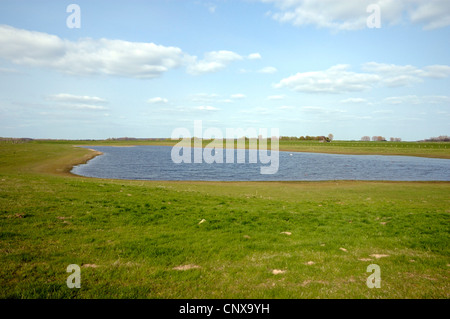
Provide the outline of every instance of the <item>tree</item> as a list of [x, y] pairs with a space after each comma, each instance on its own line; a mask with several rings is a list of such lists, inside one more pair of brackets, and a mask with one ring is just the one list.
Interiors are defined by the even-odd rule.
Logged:
[[330, 133], [329, 135], [328, 133], [328, 137], [329, 141], [332, 141], [334, 137], [334, 135]]
[[361, 141], [370, 141], [370, 137], [368, 136], [363, 136], [361, 139]]
[[429, 139], [424, 140], [427, 142], [448, 142], [450, 141], [450, 137], [446, 135], [442, 135], [438, 137], [432, 137]]

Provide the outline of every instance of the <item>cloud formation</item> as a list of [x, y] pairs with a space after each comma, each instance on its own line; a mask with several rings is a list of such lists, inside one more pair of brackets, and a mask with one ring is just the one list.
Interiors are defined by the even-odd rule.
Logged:
[[168, 99], [160, 97], [155, 97], [153, 98], [149, 98], [147, 101], [147, 103], [152, 104], [164, 104], [168, 103]]
[[242, 99], [246, 98], [246, 95], [244, 94], [239, 93], [235, 94], [231, 94], [233, 95], [229, 96], [233, 99]]
[[49, 95], [44, 99], [57, 103], [60, 108], [72, 109], [87, 110], [107, 110], [108, 108], [104, 106], [108, 101], [102, 98], [94, 96], [83, 96], [64, 93], [60, 93], [58, 94]]
[[339, 102], [344, 103], [366, 103], [367, 101], [366, 99], [362, 98], [349, 98], [342, 100]]
[[272, 74], [277, 72], [277, 69], [274, 67], [268, 66], [263, 68], [258, 71], [260, 73], [268, 74]]
[[187, 67], [187, 72], [191, 74], [196, 75], [207, 73], [216, 72], [223, 69], [231, 63], [238, 60], [242, 60], [244, 58], [238, 54], [234, 52], [225, 50], [215, 51], [205, 53], [204, 58], [198, 61], [197, 57], [191, 57], [189, 65]]
[[207, 105], [203, 106], [201, 106], [195, 107], [196, 110], [205, 111], [218, 111], [219, 109], [215, 107]]
[[406, 95], [404, 96], [394, 96], [385, 98], [383, 101], [388, 104], [397, 105], [403, 104], [414, 105], [445, 105], [450, 106], [450, 96], [440, 95], [419, 96], [415, 95]]
[[263, 57], [258, 53], [251, 53], [253, 54], [249, 54], [247, 58], [251, 60], [261, 59]]
[[423, 81], [423, 78], [436, 78], [434, 79], [444, 78], [450, 76], [450, 66], [444, 65], [434, 65], [426, 66], [422, 69], [411, 65], [399, 65], [371, 62], [370, 62], [363, 65], [362, 69], [366, 71], [380, 75], [384, 84], [389, 87], [397, 87], [409, 85]]
[[327, 28], [335, 30], [355, 30], [362, 29], [367, 27], [367, 19], [370, 15], [366, 10], [369, 5], [378, 5], [380, 9], [382, 25], [392, 25], [406, 22], [409, 23], [422, 25], [424, 30], [428, 30], [445, 27], [450, 25], [450, 2], [447, 0], [430, 0], [426, 1], [414, 0], [347, 0], [343, 1], [327, 0], [316, 1], [310, 0], [260, 0], [261, 2], [272, 3], [277, 11], [275, 12], [269, 11], [268, 15], [279, 22], [288, 23], [299, 27], [311, 25], [321, 28]]
[[270, 95], [272, 96], [267, 96], [267, 99], [270, 100], [281, 100], [285, 98], [285, 96], [283, 95]]
[[[135, 42], [120, 40], [82, 38], [77, 41], [71, 41], [62, 39], [57, 36], [41, 32], [24, 30], [5, 25], [0, 25], [0, 58], [7, 60], [19, 65], [50, 68], [70, 75], [99, 75], [116, 76], [147, 79], [159, 77], [167, 71], [180, 67], [185, 67], [188, 73], [195, 75], [220, 71], [233, 62], [244, 58], [235, 52], [223, 50], [207, 52], [201, 60], [184, 52], [178, 47], [158, 45], [153, 43]], [[259, 54], [250, 54], [249, 59], [261, 58]]]
[[301, 72], [283, 79], [278, 84], [274, 84], [276, 88], [281, 88], [285, 87], [298, 92], [313, 93], [339, 93], [361, 91], [368, 89], [375, 83], [379, 82], [380, 76], [368, 73], [358, 73], [347, 70], [351, 67], [348, 65], [337, 65], [323, 71], [305, 72]]
[[108, 101], [104, 99], [99, 97], [93, 96], [82, 96], [70, 94], [62, 93], [58, 94], [50, 95], [46, 99], [49, 100], [68, 103], [79, 103], [98, 104], [102, 104], [107, 102]]
[[399, 87], [412, 85], [416, 83], [423, 82], [424, 78], [444, 78], [450, 76], [450, 67], [445, 65], [433, 65], [420, 68], [409, 65], [399, 65], [371, 62], [362, 65], [363, 72], [358, 72], [350, 71], [350, 65], [337, 65], [321, 71], [301, 72], [283, 79], [279, 83], [275, 84], [275, 88], [288, 88], [294, 91], [306, 93], [342, 93], [355, 92], [367, 90], [376, 86]]
[[64, 40], [56, 36], [41, 32], [19, 29], [4, 25], [0, 25], [0, 57], [16, 64], [39, 67], [48, 67], [65, 73], [79, 75], [92, 75], [96, 74], [121, 76], [139, 78], [154, 78], [171, 69], [181, 66], [184, 62], [185, 57], [181, 49], [174, 47], [167, 47], [150, 43], [131, 42], [119, 40], [100, 39], [96, 40], [88, 38], [81, 39], [75, 42]]

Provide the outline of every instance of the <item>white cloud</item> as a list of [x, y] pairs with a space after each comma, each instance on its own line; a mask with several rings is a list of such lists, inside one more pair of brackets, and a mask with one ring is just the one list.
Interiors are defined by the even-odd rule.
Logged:
[[412, 84], [422, 82], [424, 78], [444, 78], [450, 76], [450, 66], [444, 65], [432, 65], [423, 67], [423, 69], [410, 65], [399, 65], [371, 62], [370, 62], [363, 65], [363, 70], [378, 74], [382, 76], [384, 84], [390, 87], [395, 87], [411, 85]]
[[302, 109], [301, 110], [306, 112], [313, 113], [324, 113], [326, 112], [325, 108], [316, 106], [304, 106], [300, 108]]
[[154, 78], [171, 69], [181, 66], [185, 61], [185, 56], [180, 48], [168, 47], [151, 43], [127, 42], [129, 41], [102, 39], [96, 40], [88, 38], [81, 39], [75, 42], [62, 39], [56, 36], [41, 32], [18, 29], [4, 25], [0, 25], [0, 57], [17, 64], [40, 67], [48, 67], [65, 73], [79, 75], [89, 75], [96, 74], [121, 76], [139, 78]]
[[364, 72], [357, 72], [349, 71], [350, 65], [339, 65], [333, 66], [326, 70], [321, 71], [301, 72], [283, 79], [274, 86], [277, 88], [288, 88], [298, 92], [311, 93], [341, 93], [363, 91], [379, 85], [390, 87], [394, 87], [409, 86], [418, 83], [423, 82], [425, 78], [442, 78], [450, 76], [450, 67], [445, 65], [438, 65], [426, 66], [422, 69], [411, 65], [400, 65], [370, 62], [363, 64], [362, 69]]
[[450, 24], [450, 2], [446, 0], [429, 0], [420, 2], [418, 1], [410, 1], [415, 3], [415, 7], [410, 13], [410, 20], [414, 23], [423, 24], [425, 30], [429, 30], [449, 26]]
[[267, 99], [270, 100], [280, 100], [285, 98], [285, 96], [283, 95], [270, 95], [272, 96], [268, 96]]
[[364, 64], [362, 68], [363, 70], [375, 73], [380, 73], [388, 75], [395, 75], [402, 74], [407, 75], [418, 76], [422, 75], [423, 71], [416, 67], [411, 65], [400, 65], [381, 63], [373, 62], [369, 62]]
[[347, 111], [338, 109], [333, 109], [327, 108], [320, 106], [304, 106], [299, 109], [305, 113], [308, 113], [314, 115], [321, 115], [340, 116], [345, 113], [347, 113]]
[[346, 98], [348, 99], [344, 99], [339, 102], [343, 103], [363, 103], [367, 102], [367, 100], [363, 98]]
[[86, 110], [107, 110], [108, 108], [104, 106], [100, 105], [82, 104], [68, 104], [67, 106], [68, 108]]
[[21, 73], [21, 72], [15, 69], [10, 68], [6, 68], [0, 67], [0, 74], [17, 74]]
[[279, 106], [278, 109], [283, 110], [291, 110], [296, 108], [294, 106], [282, 105], [284, 106]]
[[389, 77], [384, 79], [383, 81], [386, 86], [391, 87], [398, 87], [411, 85], [415, 83], [418, 83], [423, 82], [423, 79], [416, 77], [408, 75], [398, 75], [400, 76]]
[[358, 91], [362, 91], [370, 88], [376, 83], [380, 81], [380, 77], [378, 75], [366, 73], [357, 73], [348, 71], [349, 67], [348, 65], [336, 65], [324, 71], [307, 72], [299, 73], [281, 80], [275, 87], [278, 88], [286, 87], [298, 92], [313, 93], [338, 93]]
[[295, 26], [302, 26], [313, 25], [322, 28], [327, 28], [341, 30], [356, 30], [366, 27], [366, 22], [368, 15], [365, 8], [370, 4], [377, 2], [374, 0], [361, 0], [351, 1], [353, 0], [339, 1], [325, 0], [321, 1], [299, 0], [261, 0], [264, 2], [273, 3], [279, 11], [271, 14], [272, 18], [280, 22], [293, 24]]
[[419, 102], [419, 100], [417, 96], [413, 95], [408, 95], [410, 96], [393, 97], [389, 97], [384, 99], [384, 102], [390, 104], [401, 104], [405, 103], [414, 104], [418, 104]]
[[51, 59], [63, 56], [66, 49], [66, 44], [63, 40], [56, 36], [34, 31], [29, 31], [15, 28], [5, 25], [0, 25], [0, 55], [1, 57], [12, 61], [18, 64], [22, 64], [39, 65], [45, 63], [52, 63]]
[[434, 104], [445, 104], [450, 105], [450, 96], [431, 95], [427, 96], [407, 95], [403, 96], [396, 96], [385, 98], [382, 102], [395, 105], [405, 104], [412, 105], [418, 105], [423, 104], [427, 105]]
[[381, 15], [382, 26], [402, 23], [405, 19], [410, 23], [423, 25], [423, 29], [432, 29], [444, 27], [450, 25], [450, 1], [446, 0], [430, 0], [426, 1], [414, 0], [347, 0], [343, 1], [327, 0], [316, 1], [306, 0], [260, 0], [266, 3], [272, 3], [278, 11], [274, 13], [270, 12], [267, 14], [279, 22], [288, 23], [301, 27], [311, 25], [321, 28], [327, 28], [337, 30], [355, 30], [362, 29], [367, 27], [367, 19], [371, 13], [366, 13], [366, 8], [370, 5], [378, 5], [380, 9]]
[[425, 101], [427, 101], [427, 103], [438, 104], [449, 104], [450, 107], [450, 96], [441, 96], [435, 95], [433, 96], [424, 96]]
[[380, 63], [370, 62], [363, 65], [363, 70], [373, 73], [379, 74], [382, 78], [384, 84], [389, 87], [397, 87], [410, 85], [416, 83], [423, 81], [421, 77], [425, 75], [424, 71], [414, 66], [408, 65], [399, 65]]
[[450, 75], [450, 66], [446, 65], [432, 65], [424, 67], [424, 76], [425, 76], [433, 78], [442, 78], [449, 77]]
[[209, 5], [208, 6], [208, 11], [211, 13], [215, 13], [216, 9], [216, 6], [211, 4]]
[[232, 94], [231, 97], [233, 99], [242, 99], [246, 98], [246, 95], [242, 94]]
[[153, 98], [149, 98], [147, 101], [147, 103], [154, 104], [164, 104], [168, 103], [168, 99], [160, 97], [155, 97]]
[[218, 108], [211, 106], [207, 105], [205, 106], [201, 106], [195, 107], [196, 110], [207, 111], [215, 111], [219, 110]]
[[244, 59], [239, 54], [226, 50], [207, 52], [202, 60], [183, 52], [180, 48], [176, 47], [159, 45], [152, 43], [134, 42], [119, 40], [82, 38], [76, 41], [63, 40], [57, 36], [45, 33], [20, 29], [5, 25], [0, 25], [0, 57], [19, 65], [50, 68], [65, 73], [75, 75], [107, 75], [136, 78], [155, 78], [172, 69], [184, 66], [187, 72], [195, 75], [219, 71], [225, 68], [232, 62]]
[[231, 63], [235, 61], [244, 59], [240, 55], [236, 53], [231, 51], [222, 50], [220, 51], [213, 51], [205, 53], [203, 60], [197, 61], [197, 57], [191, 57], [189, 65], [187, 67], [187, 72], [191, 74], [196, 75], [207, 73], [216, 72], [223, 69]]
[[107, 102], [108, 101], [104, 99], [99, 97], [93, 96], [82, 96], [70, 94], [62, 93], [58, 94], [50, 95], [45, 99], [49, 100], [61, 102], [66, 103], [72, 103], [93, 104], [102, 104]]
[[392, 110], [376, 110], [371, 113], [375, 114], [392, 114], [395, 112]]
[[253, 54], [249, 54], [247, 58], [251, 60], [260, 59], [263, 57], [258, 53], [251, 53]]
[[272, 74], [277, 72], [277, 69], [274, 67], [272, 67], [268, 66], [263, 68], [258, 71], [260, 73]]
[[108, 101], [102, 98], [94, 96], [76, 95], [64, 93], [45, 96], [46, 101], [51, 101], [56, 104], [50, 106], [53, 108], [73, 110], [91, 110], [95, 111], [102, 110], [109, 110], [105, 105]]
[[[219, 111], [220, 109], [216, 107], [209, 105], [190, 106], [186, 106], [178, 105], [179, 106], [174, 106], [170, 108], [170, 109], [166, 107], [162, 109], [153, 110], [152, 112], [159, 112], [166, 115], [171, 114], [174, 112], [177, 113], [186, 113], [191, 114], [194, 112], [212, 112]], [[179, 119], [176, 121], [189, 121], [191, 120], [183, 119]]]

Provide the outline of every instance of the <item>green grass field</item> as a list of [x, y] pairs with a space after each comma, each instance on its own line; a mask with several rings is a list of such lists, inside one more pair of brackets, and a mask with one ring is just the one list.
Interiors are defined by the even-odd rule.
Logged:
[[[449, 252], [450, 182], [373, 182], [351, 181], [308, 182], [176, 182], [107, 180], [79, 177], [69, 174], [70, 167], [91, 157], [91, 151], [72, 145], [125, 145], [131, 142], [55, 141], [35, 141], [21, 144], [0, 143], [0, 298], [446, 298], [450, 297], [450, 256]], [[329, 152], [356, 154], [393, 154], [450, 158], [450, 149], [447, 143], [413, 143], [339, 142], [329, 143], [280, 143], [281, 150]], [[68, 264], [81, 265], [81, 288], [69, 289], [66, 284]], [[381, 270], [381, 288], [367, 288], [366, 280], [370, 274], [366, 270], [370, 264], [378, 264]]]

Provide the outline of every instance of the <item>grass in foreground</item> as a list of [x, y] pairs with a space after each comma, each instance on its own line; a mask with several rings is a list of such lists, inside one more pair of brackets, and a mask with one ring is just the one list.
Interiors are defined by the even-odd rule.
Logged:
[[[68, 143], [42, 143], [0, 146], [0, 267], [1, 298], [450, 298], [449, 218], [450, 214], [449, 183], [441, 182], [268, 182], [264, 183], [127, 181], [91, 179], [71, 176], [66, 173], [68, 161], [86, 159], [87, 150], [74, 148]], [[68, 264], [81, 265], [81, 289], [69, 289], [66, 285]], [[381, 288], [368, 289], [366, 267], [375, 263], [381, 267]], [[273, 270], [284, 271], [275, 276]]]

